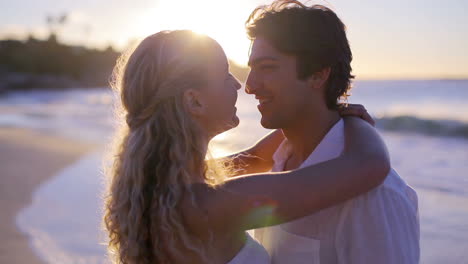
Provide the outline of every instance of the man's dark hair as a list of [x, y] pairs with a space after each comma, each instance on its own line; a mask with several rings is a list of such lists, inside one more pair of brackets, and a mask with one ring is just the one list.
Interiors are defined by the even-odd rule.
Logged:
[[350, 64], [352, 60], [352, 55], [346, 35], [346, 27], [332, 10], [322, 5], [307, 6], [297, 1], [286, 0], [274, 1], [271, 5], [260, 6], [253, 11], [246, 22], [246, 27], [249, 38], [253, 41], [258, 37], [263, 37], [273, 46], [282, 53], [295, 56], [297, 60], [297, 73], [299, 79], [304, 80], [312, 74], [330, 66], [330, 75], [326, 84], [325, 98], [329, 109], [336, 109], [338, 100], [342, 96], [346, 98], [351, 87], [351, 81], [354, 77], [351, 73], [352, 69]]

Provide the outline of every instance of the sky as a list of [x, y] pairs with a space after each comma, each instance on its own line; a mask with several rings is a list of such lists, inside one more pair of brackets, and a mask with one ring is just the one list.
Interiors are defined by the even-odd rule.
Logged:
[[[244, 23], [251, 11], [258, 5], [272, 3], [265, 0], [131, 0], [17, 0], [13, 1], [1, 0], [0, 5], [0, 38], [25, 38], [30, 34], [38, 38], [46, 38], [51, 30], [46, 21], [47, 16], [58, 17], [63, 14], [68, 14], [68, 21], [60, 27], [56, 27], [60, 40], [69, 44], [103, 48], [111, 45], [120, 50], [124, 49], [129, 42], [139, 40], [150, 34], [166, 29], [190, 29], [207, 34], [216, 39], [225, 49], [227, 56], [241, 64], [246, 64], [250, 42], [245, 35]], [[423, 79], [468, 78], [468, 17], [465, 12], [468, 8], [468, 0], [448, 0], [444, 1], [426, 0], [363, 0], [359, 1], [347, 0], [315, 0], [306, 2], [312, 4], [323, 4], [333, 9], [347, 26], [347, 32], [353, 55], [353, 73], [360, 79]]]

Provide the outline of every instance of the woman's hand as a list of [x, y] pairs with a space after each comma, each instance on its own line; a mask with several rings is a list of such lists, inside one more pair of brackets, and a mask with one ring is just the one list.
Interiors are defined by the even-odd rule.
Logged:
[[375, 122], [373, 118], [369, 114], [364, 106], [359, 104], [340, 104], [338, 110], [339, 114], [343, 117], [346, 116], [353, 116], [358, 117], [366, 121], [373, 126], [375, 126]]

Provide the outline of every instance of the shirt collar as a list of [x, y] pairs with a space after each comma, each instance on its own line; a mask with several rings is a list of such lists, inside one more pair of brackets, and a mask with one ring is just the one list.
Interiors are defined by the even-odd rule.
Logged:
[[[308, 166], [329, 160], [338, 157], [342, 152], [344, 148], [344, 122], [341, 118], [327, 133], [323, 139], [305, 161], [301, 164], [300, 168]], [[273, 156], [274, 164], [272, 171], [280, 171], [284, 170], [284, 166], [286, 162], [292, 153], [292, 147], [286, 138], [280, 145], [276, 151]]]

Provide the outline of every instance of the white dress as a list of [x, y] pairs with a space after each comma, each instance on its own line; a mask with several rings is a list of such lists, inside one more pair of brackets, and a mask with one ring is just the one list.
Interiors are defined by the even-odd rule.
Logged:
[[246, 234], [247, 238], [244, 246], [243, 247], [232, 260], [226, 264], [270, 264], [270, 259], [268, 254], [264, 247], [255, 240], [247, 233]]

